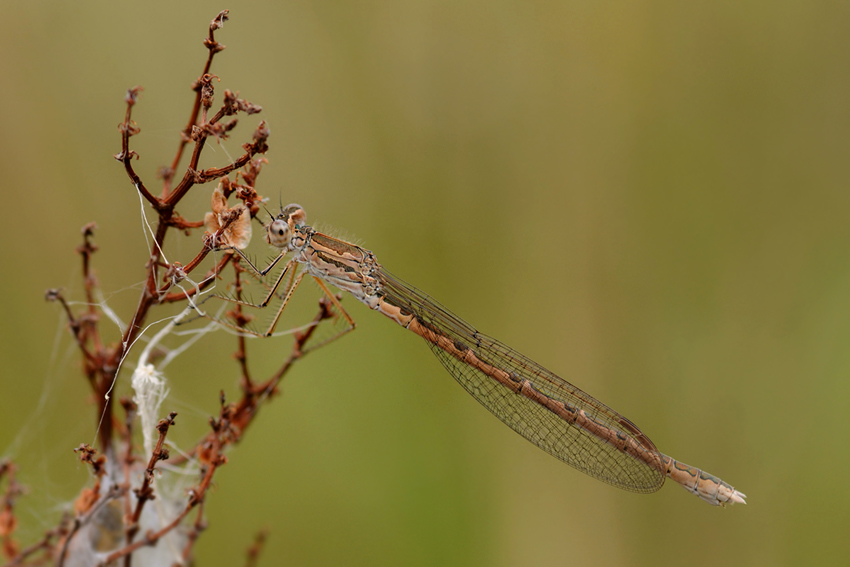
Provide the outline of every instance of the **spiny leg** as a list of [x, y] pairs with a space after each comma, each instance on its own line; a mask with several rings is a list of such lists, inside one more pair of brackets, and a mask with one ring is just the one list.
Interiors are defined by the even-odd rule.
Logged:
[[[269, 327], [265, 333], [259, 336], [268, 337], [272, 335], [283, 312], [298, 286], [307, 272], [301, 271], [290, 283], [286, 293]], [[279, 278], [266, 299], [259, 307], [265, 307], [279, 285], [290, 265], [294, 264], [294, 260], [291, 260]]]
[[[264, 308], [269, 304], [271, 298], [275, 296], [276, 292], [287, 272], [291, 273], [290, 274], [289, 282], [287, 283], [285, 288], [286, 292], [280, 297], [289, 297], [293, 293], [294, 287], [298, 285], [294, 283], [296, 278], [297, 265], [294, 259], [293, 259], [288, 262], [273, 286], [269, 290], [268, 294], [259, 307]], [[299, 277], [303, 277], [303, 272]]]
[[[290, 275], [289, 281], [285, 288], [285, 293], [279, 296], [281, 299], [290, 293], [297, 269], [296, 268], [297, 264], [294, 260], [290, 260], [286, 265], [276, 280], [274, 284], [270, 287], [259, 279], [258, 280], [267, 290], [267, 294], [263, 301], [258, 304], [245, 300], [240, 297], [236, 297], [218, 294], [215, 297], [237, 304], [261, 309], [267, 307], [273, 297], [276, 297], [276, 292], [286, 275]], [[257, 277], [259, 273], [250, 275]]]
[[[225, 320], [221, 320], [205, 314], [203, 316], [231, 329], [254, 336], [264, 338], [272, 335], [288, 303], [307, 272], [302, 271], [296, 275], [297, 269], [297, 264], [294, 259], [290, 259], [272, 286], [268, 288], [268, 292], [264, 300], [258, 304], [235, 297], [216, 295], [215, 297], [240, 305], [257, 308], [266, 308], [274, 297], [282, 297], [281, 304], [267, 330], [262, 333], [243, 325], [235, 324]], [[328, 288], [322, 280], [312, 276], [331, 304], [346, 322], [345, 328], [307, 348], [301, 351], [305, 353], [325, 345], [335, 340], [354, 329], [356, 325], [353, 319], [342, 306], [339, 299]], [[264, 270], [260, 270], [239, 250], [232, 247], [247, 264], [251, 275], [263, 277], [286, 255], [281, 253]], [[275, 294], [288, 273], [290, 280], [284, 285], [285, 292], [279, 296]], [[313, 322], [313, 326], [317, 325], [321, 319]]]
[[285, 250], [280, 252], [277, 257], [274, 258], [267, 267], [261, 270], [239, 249], [234, 247], [224, 247], [219, 250], [231, 250], [238, 254], [250, 269], [261, 277], [265, 277], [279, 262], [289, 252]]
[[[213, 319], [218, 323], [226, 327], [255, 336], [263, 338], [272, 336], [280, 318], [295, 290], [301, 282], [306, 272], [302, 272], [293, 278], [291, 278], [281, 304], [268, 328], [265, 332], [259, 332], [246, 326], [232, 323], [225, 320]], [[255, 304], [237, 299], [233, 298], [222, 298], [241, 305], [259, 308], [266, 307], [289, 270], [293, 268], [292, 274], [295, 275], [294, 267], [296, 262], [290, 261], [280, 275], [264, 301], [260, 304]]]
[[353, 319], [342, 306], [338, 297], [331, 292], [323, 281], [313, 275], [313, 278], [325, 294], [327, 299], [342, 317], [347, 324], [344, 328], [327, 338], [321, 340], [315, 344], [311, 345], [307, 348], [302, 348], [302, 353], [306, 353], [325, 345], [341, 337], [356, 328], [356, 324]]
[[277, 297], [276, 292], [289, 273], [289, 280], [285, 285], [285, 292], [282, 296], [282, 303], [275, 316], [269, 328], [264, 332], [260, 332], [246, 325], [247, 319], [238, 320], [233, 322], [204, 313], [200, 313], [200, 315], [230, 329], [246, 334], [262, 338], [268, 337], [272, 335], [283, 310], [303, 277], [306, 273], [302, 272], [296, 276], [297, 264], [294, 260], [290, 260], [283, 269], [273, 285], [269, 288], [265, 299], [259, 304], [244, 300], [239, 296], [226, 296], [217, 294], [210, 297], [215, 297], [238, 305], [261, 309], [267, 307], [273, 297]]
[[[319, 342], [301, 351], [305, 353], [324, 345], [338, 338], [354, 329], [356, 325], [353, 319], [345, 310], [341, 305], [340, 301], [327, 287], [320, 279], [313, 276], [314, 281], [315, 280], [336, 310], [343, 317], [347, 324], [345, 328], [330, 337]], [[268, 337], [272, 335], [280, 319], [282, 314], [307, 272], [303, 271], [293, 278], [291, 276], [286, 293], [274, 317], [265, 333], [258, 336]], [[285, 273], [295, 265], [295, 260], [290, 260], [273, 287], [265, 301], [258, 307], [265, 307], [272, 296], [285, 276]]]

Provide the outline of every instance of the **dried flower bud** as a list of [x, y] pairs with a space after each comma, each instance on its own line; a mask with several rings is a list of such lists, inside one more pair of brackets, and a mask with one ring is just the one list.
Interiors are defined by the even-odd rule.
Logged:
[[218, 240], [221, 245], [228, 246], [239, 249], [243, 249], [249, 244], [252, 233], [251, 217], [248, 210], [243, 204], [239, 204], [232, 208], [228, 208], [226, 196], [225, 198], [221, 183], [213, 192], [211, 202], [212, 212], [206, 213], [204, 221], [207, 230], [214, 234], [218, 234]]

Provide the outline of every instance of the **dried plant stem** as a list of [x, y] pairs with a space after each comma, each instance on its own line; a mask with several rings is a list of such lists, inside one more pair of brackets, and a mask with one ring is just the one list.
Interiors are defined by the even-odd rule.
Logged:
[[89, 523], [94, 516], [105, 506], [111, 501], [122, 496], [126, 491], [124, 487], [113, 485], [102, 499], [89, 509], [84, 515], [75, 517], [72, 522], [71, 527], [63, 541], [63, 545], [58, 555], [57, 567], [63, 567], [65, 561], [67, 556], [69, 546], [77, 532], [84, 526]]
[[[190, 140], [192, 130], [197, 121], [201, 105], [201, 91], [200, 84], [196, 82], [193, 86], [193, 90], [197, 93], [187, 126], [183, 129], [180, 143], [172, 164], [163, 174], [163, 198], [169, 193], [171, 181], [182, 157], [184, 149]], [[201, 76], [209, 74], [214, 55], [226, 48], [215, 40], [214, 31], [223, 27], [224, 22], [228, 20], [229, 10], [223, 10], [210, 23], [208, 37], [204, 43], [208, 50], [208, 57]]]
[[246, 554], [247, 556], [246, 567], [256, 567], [259, 555], [263, 548], [268, 536], [268, 530], [264, 529], [256, 534], [254, 543], [249, 547]]
[[[132, 542], [139, 529], [139, 523], [143, 509], [146, 503], [153, 498], [153, 490], [152, 485], [156, 463], [162, 460], [167, 460], [169, 456], [168, 450], [163, 447], [170, 426], [174, 425], [174, 420], [176, 416], [176, 412], [171, 412], [167, 419], [162, 419], [157, 425], [159, 436], [145, 471], [143, 482], [141, 487], [135, 491], [137, 498], [136, 506], [126, 530], [126, 537], [128, 544]], [[125, 567], [129, 567], [130, 563], [130, 556], [128, 555], [125, 562]]]
[[[76, 311], [59, 290], [48, 290], [45, 298], [60, 304], [83, 362], [82, 368], [96, 400], [99, 427], [96, 439], [99, 451], [83, 443], [75, 451], [94, 473], [94, 486], [83, 488], [75, 502], [75, 516], [68, 515], [39, 541], [20, 551], [12, 535], [17, 524], [12, 505], [23, 489], [14, 481], [14, 465], [0, 462], [0, 481], [9, 482], [0, 504], [0, 541], [11, 565], [33, 565], [50, 560], [60, 567], [78, 559], [77, 550], [92, 552], [86, 533], [117, 533], [119, 549], [98, 552], [104, 566], [122, 559], [123, 567], [131, 567], [135, 550], [154, 545], [184, 522], [193, 509], [197, 511], [193, 523], [176, 534], [186, 538], [181, 553], [183, 564], [191, 562], [195, 542], [206, 527], [204, 500], [216, 470], [228, 461], [223, 451], [240, 440], [258, 413], [261, 404], [275, 395], [280, 381], [309, 350], [304, 348], [321, 322], [332, 317], [331, 303], [323, 299], [310, 327], [295, 336], [293, 348], [276, 372], [260, 381], [251, 374], [246, 336], [238, 333], [235, 357], [238, 364], [240, 395], [236, 403], [226, 403], [222, 392], [218, 417], [210, 420], [211, 431], [191, 448], [168, 460], [172, 466], [199, 466], [201, 476], [177, 515], [156, 529], [145, 531], [150, 512], [148, 502], [157, 497], [167, 500], [169, 495], [155, 492], [157, 463], [170, 457], [165, 440], [177, 414], [173, 412], [157, 423], [158, 438], [150, 454], [143, 454], [133, 443], [136, 415], [156, 412], [124, 397], [119, 400], [126, 414], [124, 420], [114, 419], [111, 392], [125, 357], [142, 332], [152, 311], [159, 305], [188, 301], [194, 307], [199, 295], [220, 279], [228, 264], [234, 265], [233, 292], [241, 300], [244, 280], [238, 254], [223, 253], [212, 261], [201, 279], [191, 278], [213, 251], [227, 247], [228, 229], [247, 212], [254, 219], [265, 199], [256, 192], [256, 184], [268, 145], [269, 129], [261, 120], [238, 158], [223, 167], [198, 168], [207, 139], [226, 140], [237, 125], [236, 113], [255, 114], [262, 109], [225, 89], [220, 107], [213, 109], [216, 78], [210, 71], [214, 56], [225, 48], [214, 37], [229, 15], [225, 9], [212, 20], [206, 40], [207, 58], [202, 72], [193, 85], [194, 103], [170, 167], [161, 169], [162, 189], [159, 195], [152, 191], [136, 170], [137, 153], [131, 148], [131, 138], [141, 132], [132, 115], [143, 88], [129, 88], [124, 99], [126, 106], [120, 132], [120, 152], [116, 155], [133, 187], [154, 212], [153, 233], [144, 263], [144, 285], [129, 323], [118, 341], [110, 342], [100, 328], [99, 285], [93, 266], [95, 261], [94, 222], [83, 226], [81, 244], [77, 249], [81, 258], [86, 306]], [[184, 219], [176, 209], [194, 186], [221, 179], [213, 198], [214, 205], [233, 196], [243, 203], [236, 208], [213, 208], [216, 221]], [[185, 264], [167, 259], [162, 252], [171, 229], [188, 236], [201, 227], [207, 228], [192, 258]], [[140, 360], [145, 371], [157, 373], [154, 343], [149, 344]], [[238, 329], [246, 327], [251, 318], [239, 303], [228, 315]], [[119, 498], [123, 512], [116, 532], [105, 517], [113, 510], [106, 505]], [[255, 564], [266, 537], [266, 531], [260, 533], [247, 553], [248, 566]], [[175, 176], [188, 152], [184, 173], [172, 188]], [[147, 462], [140, 483], [137, 479], [139, 463]], [[109, 489], [102, 492], [103, 482], [109, 482]], [[249, 229], [240, 228], [243, 235], [250, 235]], [[235, 172], [234, 181], [226, 176]]]
[[[226, 458], [221, 453], [222, 444], [218, 437], [225, 422], [223, 417], [218, 420], [210, 420], [214, 433], [207, 464], [203, 472], [203, 477], [198, 486], [190, 491], [190, 495], [186, 506], [172, 521], [157, 531], [146, 533], [142, 539], [129, 544], [123, 548], [112, 553], [99, 564], [103, 566], [123, 557], [127, 557], [133, 552], [142, 547], [155, 545], [159, 540], [177, 527], [190, 512], [194, 508], [203, 502], [213, 476], [218, 467], [227, 462]], [[225, 412], [225, 408], [222, 408], [222, 416]]]

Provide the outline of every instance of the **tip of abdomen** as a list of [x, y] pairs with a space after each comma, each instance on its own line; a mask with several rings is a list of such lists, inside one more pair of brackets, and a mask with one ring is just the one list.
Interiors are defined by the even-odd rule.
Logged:
[[695, 467], [690, 466], [662, 454], [666, 469], [667, 476], [688, 491], [714, 506], [724, 506], [728, 504], [746, 504], [746, 495], [720, 479]]

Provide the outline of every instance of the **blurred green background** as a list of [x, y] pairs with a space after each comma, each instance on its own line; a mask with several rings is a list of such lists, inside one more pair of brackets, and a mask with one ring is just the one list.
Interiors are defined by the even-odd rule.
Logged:
[[[98, 222], [96, 270], [110, 306], [127, 319], [136, 303], [146, 255], [137, 197], [117, 161], [125, 89], [141, 83], [137, 169], [153, 187], [155, 168], [170, 161], [191, 106], [190, 83], [202, 69], [207, 22], [222, 8], [233, 18], [217, 36], [228, 48], [213, 63], [221, 84], [265, 108], [260, 116], [244, 117], [230, 142], [209, 146], [206, 165], [224, 165], [240, 152], [260, 117], [270, 123], [271, 149], [257, 188], [273, 202], [300, 202], [315, 225], [369, 247], [391, 271], [427, 291], [468, 321], [564, 376], [632, 419], [668, 454], [718, 475], [748, 494], [750, 505], [715, 510], [671, 484], [650, 497], [620, 491], [578, 473], [518, 437], [462, 392], [419, 339], [348, 299], [358, 331], [299, 364], [218, 475], [208, 501], [209, 529], [197, 544], [198, 565], [238, 564], [257, 530], [270, 528], [263, 565], [652, 565], [669, 560], [690, 565], [844, 565], [850, 552], [850, 457], [844, 445], [850, 433], [850, 159], [850, 6], [845, 2], [628, 2], [460, 1], [448, 2], [6, 2], [0, 29], [0, 160], [4, 195], [0, 415], [0, 453], [17, 461], [31, 494], [18, 503], [24, 544], [41, 537], [88, 479], [70, 449], [94, 438], [94, 410], [58, 305], [43, 302], [45, 288], [64, 286], [69, 297], [82, 300], [76, 247], [83, 224]], [[217, 333], [169, 367], [172, 394], [161, 410], [181, 412], [173, 439], [187, 446], [204, 431], [220, 388], [237, 395], [233, 338]], [[287, 339], [251, 344], [256, 376], [269, 372], [289, 350]], [[186, 263], [200, 247], [198, 235], [170, 240], [169, 256]], [[208, 208], [210, 185], [196, 189], [179, 212], [196, 219]], [[257, 237], [252, 252], [269, 254]], [[128, 393], [128, 373], [117, 388]]]

